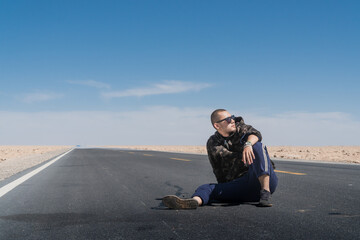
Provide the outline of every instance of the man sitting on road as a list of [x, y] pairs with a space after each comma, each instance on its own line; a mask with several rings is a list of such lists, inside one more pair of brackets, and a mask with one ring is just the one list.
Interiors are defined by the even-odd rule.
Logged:
[[266, 148], [261, 142], [262, 137], [260, 132], [251, 126], [245, 124], [242, 117], [235, 117], [224, 109], [217, 109], [211, 115], [211, 121], [213, 126], [217, 131], [209, 139], [207, 143], [207, 150], [209, 159], [218, 182], [217, 184], [205, 184], [197, 188], [191, 199], [182, 199], [174, 195], [165, 196], [162, 200], [165, 206], [174, 209], [194, 209], [199, 206], [209, 204], [213, 202], [259, 202], [258, 206], [265, 207], [271, 207], [271, 194], [275, 191], [278, 180], [274, 170], [273, 162], [270, 159]]

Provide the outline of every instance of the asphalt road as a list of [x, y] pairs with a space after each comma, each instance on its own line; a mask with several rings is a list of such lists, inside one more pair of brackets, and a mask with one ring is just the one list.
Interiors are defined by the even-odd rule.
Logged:
[[[197, 186], [210, 182], [216, 182], [206, 156], [200, 155], [168, 153], [147, 151], [126, 151], [111, 149], [75, 149], [50, 166], [17, 187], [0, 198], [0, 239], [224, 239], [360, 239], [360, 166], [354, 165], [324, 164], [275, 161], [278, 171], [279, 185], [273, 197], [274, 206], [270, 208], [259, 208], [252, 204], [229, 205], [223, 204], [201, 207], [195, 210], [167, 210], [157, 198], [170, 194], [189, 198]], [[0, 188], [30, 170], [0, 182]]]

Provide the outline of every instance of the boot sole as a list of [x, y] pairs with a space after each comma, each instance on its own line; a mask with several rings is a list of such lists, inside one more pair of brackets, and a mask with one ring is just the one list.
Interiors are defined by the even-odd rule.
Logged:
[[274, 205], [268, 202], [262, 202], [260, 201], [258, 205], [258, 207], [271, 207]]
[[196, 209], [198, 206], [198, 202], [194, 199], [182, 199], [174, 195], [168, 195], [170, 196], [165, 196], [162, 200], [163, 204], [167, 207], [173, 209]]

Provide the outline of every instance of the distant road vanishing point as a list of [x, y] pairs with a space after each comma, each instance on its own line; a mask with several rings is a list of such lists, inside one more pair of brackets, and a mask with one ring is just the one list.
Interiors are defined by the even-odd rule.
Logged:
[[[291, 239], [360, 239], [360, 166], [354, 165], [275, 161], [279, 184], [278, 188], [272, 198], [274, 206], [270, 208], [259, 208], [252, 204], [217, 204], [201, 207], [195, 210], [170, 210], [165, 208], [158, 199], [166, 195], [173, 194], [188, 198], [199, 185], [216, 181], [207, 157], [203, 155], [170, 153], [150, 151], [128, 151], [116, 149], [76, 148], [1, 196], [0, 201], [0, 239]], [[53, 160], [18, 174], [0, 182], [1, 190], [18, 179]]]

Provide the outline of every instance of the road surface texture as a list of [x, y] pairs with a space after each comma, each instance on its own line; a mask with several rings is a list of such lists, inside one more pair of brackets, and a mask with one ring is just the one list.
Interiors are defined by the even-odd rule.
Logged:
[[[201, 207], [195, 210], [168, 210], [156, 199], [171, 193], [183, 197], [189, 197], [199, 185], [215, 181], [209, 161], [205, 155], [182, 154], [147, 151], [130, 151], [115, 149], [83, 149], [79, 148], [72, 151], [42, 171], [21, 184], [0, 198], [0, 239], [160, 239], [360, 239], [360, 166], [350, 165], [275, 161], [279, 184], [273, 198], [274, 207], [261, 209], [254, 204], [217, 204]], [[24, 174], [32, 169], [0, 182], [0, 188]]]

